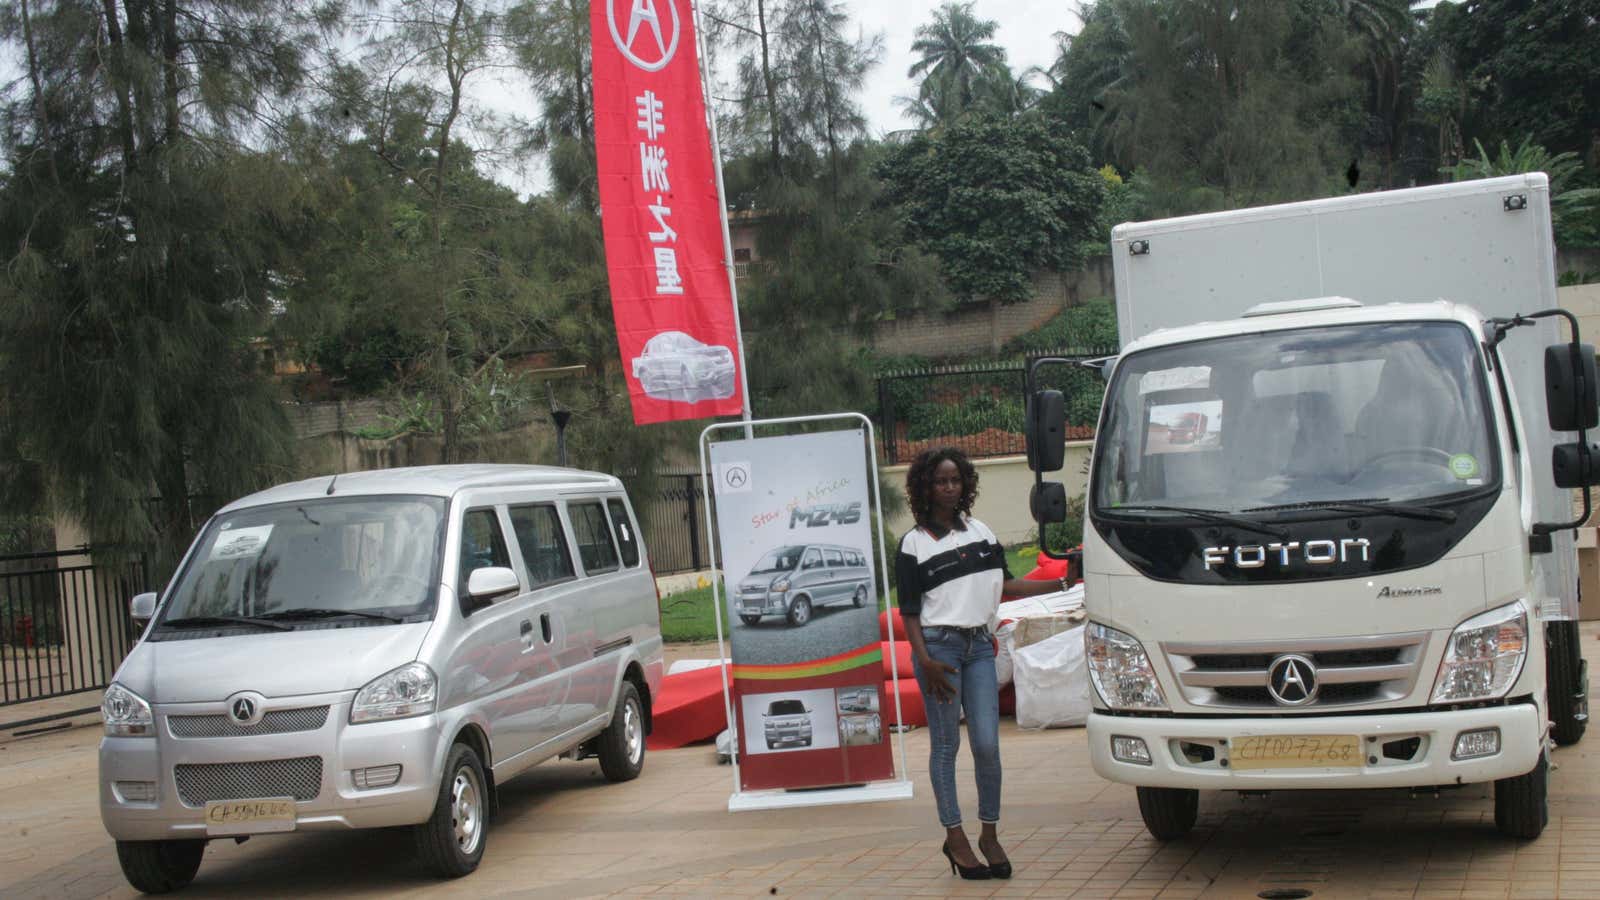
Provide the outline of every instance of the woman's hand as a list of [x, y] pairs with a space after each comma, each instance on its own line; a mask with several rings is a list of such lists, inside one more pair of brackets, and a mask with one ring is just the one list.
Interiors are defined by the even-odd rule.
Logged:
[[922, 669], [931, 690], [938, 702], [945, 703], [953, 701], [957, 695], [957, 691], [949, 676], [957, 672], [955, 667], [924, 654], [917, 658], [917, 663]]

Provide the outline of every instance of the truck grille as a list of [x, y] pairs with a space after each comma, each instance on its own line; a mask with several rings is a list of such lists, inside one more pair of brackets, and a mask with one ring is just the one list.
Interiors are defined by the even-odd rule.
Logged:
[[188, 807], [201, 807], [210, 801], [286, 797], [301, 801], [314, 800], [320, 792], [323, 760], [319, 755], [286, 759], [216, 764], [180, 764], [174, 767], [174, 775], [180, 799]]
[[175, 715], [166, 717], [169, 731], [176, 738], [204, 738], [256, 736], [311, 731], [321, 728], [328, 718], [329, 706], [320, 706], [268, 711], [254, 726], [242, 726], [235, 723], [225, 714], [200, 715]]
[[1296, 640], [1201, 643], [1169, 643], [1162, 646], [1187, 702], [1200, 706], [1242, 709], [1286, 709], [1274, 700], [1268, 689], [1269, 669], [1276, 658], [1289, 653], [1310, 659], [1315, 666], [1318, 691], [1315, 700], [1294, 710], [1315, 710], [1396, 701], [1411, 694], [1428, 639], [1426, 631], [1405, 634]]

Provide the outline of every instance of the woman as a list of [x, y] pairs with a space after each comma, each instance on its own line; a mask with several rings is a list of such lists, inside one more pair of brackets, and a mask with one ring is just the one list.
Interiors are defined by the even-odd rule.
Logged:
[[[1005, 563], [1005, 554], [991, 530], [969, 515], [977, 495], [978, 475], [968, 458], [959, 450], [946, 448], [921, 452], [907, 472], [907, 494], [917, 525], [901, 539], [896, 562], [898, 605], [914, 655], [914, 668], [928, 714], [930, 738], [930, 774], [940, 821], [948, 831], [942, 851], [963, 879], [1010, 878], [1013, 869], [996, 836], [1000, 807], [1001, 769], [998, 744], [998, 697], [992, 629], [1002, 592], [1012, 595], [1037, 595], [1065, 589], [1064, 580], [1034, 581], [1013, 578]], [[981, 830], [977, 857], [963, 829], [954, 776], [963, 709], [975, 765]]]

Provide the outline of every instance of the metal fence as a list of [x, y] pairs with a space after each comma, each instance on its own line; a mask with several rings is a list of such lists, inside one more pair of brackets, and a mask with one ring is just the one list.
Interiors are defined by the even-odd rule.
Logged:
[[[1027, 370], [1034, 360], [1047, 356], [1083, 362], [1115, 354], [1115, 349], [1077, 349], [1043, 352], [1012, 360], [886, 372], [877, 379], [882, 457], [890, 464], [907, 462], [924, 449], [935, 446], [954, 446], [973, 457], [1016, 455], [1026, 452], [1023, 430]], [[1092, 439], [1105, 387], [1095, 371], [1079, 366], [1048, 366], [1041, 371], [1041, 386], [1061, 390], [1065, 396], [1069, 439]]]
[[95, 563], [86, 550], [0, 556], [0, 707], [105, 688], [137, 638], [128, 611], [128, 600], [147, 584], [144, 562]]
[[704, 486], [698, 474], [660, 476], [662, 487], [650, 502], [639, 504], [640, 520], [654, 570], [657, 575], [700, 570], [708, 567], [710, 556], [705, 523], [705, 495]]

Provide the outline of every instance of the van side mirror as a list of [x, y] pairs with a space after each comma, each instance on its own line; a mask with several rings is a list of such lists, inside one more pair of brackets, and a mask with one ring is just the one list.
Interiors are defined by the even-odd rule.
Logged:
[[484, 567], [473, 570], [468, 577], [467, 594], [470, 602], [469, 609], [481, 608], [507, 596], [517, 593], [520, 589], [520, 584], [514, 570], [504, 567]]
[[1594, 345], [1587, 344], [1563, 344], [1557, 344], [1546, 347], [1544, 361], [1546, 402], [1550, 428], [1557, 431], [1576, 431], [1600, 426], [1600, 387], [1597, 383], [1597, 368]]
[[1067, 519], [1067, 505], [1064, 485], [1056, 482], [1038, 482], [1030, 491], [1030, 512], [1035, 521], [1041, 524], [1060, 523]]
[[1052, 472], [1063, 468], [1065, 451], [1064, 442], [1065, 413], [1063, 392], [1055, 390], [1042, 390], [1032, 393], [1027, 406], [1025, 429], [1026, 451], [1029, 468], [1036, 472]]
[[130, 602], [130, 615], [134, 623], [141, 632], [145, 629], [155, 613], [158, 596], [156, 592], [145, 592], [135, 595]]
[[1557, 486], [1566, 489], [1600, 485], [1600, 442], [1573, 442], [1554, 446], [1552, 450], [1552, 473]]

